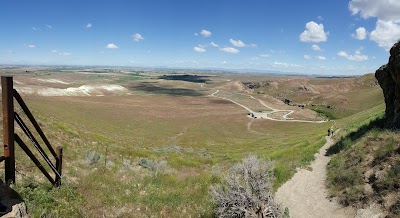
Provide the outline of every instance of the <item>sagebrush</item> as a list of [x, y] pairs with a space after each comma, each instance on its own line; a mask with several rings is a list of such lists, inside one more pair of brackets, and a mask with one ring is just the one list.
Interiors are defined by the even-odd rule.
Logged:
[[254, 156], [250, 156], [239, 163], [233, 166], [228, 174], [222, 177], [222, 184], [211, 186], [211, 192], [212, 198], [216, 206], [216, 215], [219, 217], [284, 217], [283, 207], [275, 201], [272, 190], [273, 180], [273, 163], [270, 161], [263, 161]]

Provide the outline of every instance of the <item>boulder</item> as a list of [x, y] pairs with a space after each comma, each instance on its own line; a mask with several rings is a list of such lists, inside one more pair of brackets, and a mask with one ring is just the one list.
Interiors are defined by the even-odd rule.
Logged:
[[0, 180], [0, 218], [21, 218], [30, 217], [28, 213], [27, 214], [27, 210], [26, 206], [21, 197], [18, 193], [11, 188], [10, 188], [8, 184], [2, 182], [4, 181]]
[[390, 52], [390, 56], [388, 64], [383, 65], [376, 71], [375, 76], [377, 80], [383, 91], [386, 107], [385, 113], [386, 119], [386, 123], [387, 127], [394, 128], [400, 128], [400, 41], [391, 48]]
[[12, 206], [12, 211], [0, 217], [1, 218], [28, 218], [31, 216], [27, 213], [27, 209], [26, 206], [24, 202], [23, 202], [16, 204]]

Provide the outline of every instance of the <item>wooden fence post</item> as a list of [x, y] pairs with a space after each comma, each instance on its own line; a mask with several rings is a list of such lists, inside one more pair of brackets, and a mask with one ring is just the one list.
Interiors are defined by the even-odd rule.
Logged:
[[10, 179], [15, 184], [15, 164], [14, 141], [14, 113], [13, 92], [14, 94], [13, 87], [13, 78], [11, 77], [1, 76], [2, 98], [2, 102], [3, 124], [3, 134], [4, 146], [5, 168], [5, 180], [7, 183]]
[[57, 187], [61, 185], [62, 168], [62, 157], [63, 153], [61, 145], [60, 147], [59, 145], [56, 149], [56, 153], [57, 157], [56, 162], [56, 169], [58, 173], [57, 175], [56, 173], [56, 177], [55, 184]]

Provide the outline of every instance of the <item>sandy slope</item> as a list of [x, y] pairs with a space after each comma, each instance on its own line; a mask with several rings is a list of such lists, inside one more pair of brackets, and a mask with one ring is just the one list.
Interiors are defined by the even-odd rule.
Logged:
[[318, 154], [316, 154], [316, 160], [311, 164], [312, 170], [302, 169], [295, 174], [293, 178], [280, 187], [276, 193], [276, 197], [277, 201], [288, 207], [290, 215], [295, 218], [312, 217], [320, 218], [319, 217], [341, 218], [354, 217], [357, 212], [351, 207], [344, 208], [335, 202], [330, 200], [327, 198], [328, 194], [325, 186], [326, 172], [326, 167], [330, 159], [330, 157], [325, 156], [326, 150], [334, 143], [332, 139], [326, 136], [327, 141]]

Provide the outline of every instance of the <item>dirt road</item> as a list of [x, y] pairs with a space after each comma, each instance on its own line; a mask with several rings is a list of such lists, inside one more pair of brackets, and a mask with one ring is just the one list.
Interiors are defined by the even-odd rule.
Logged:
[[[245, 109], [250, 113], [254, 114], [255, 117], [277, 121], [292, 122], [297, 122], [318, 123], [323, 123], [328, 121], [319, 121], [299, 120], [298, 120], [286, 117], [294, 112], [293, 110], [284, 110], [276, 109], [271, 107], [266, 104], [262, 100], [255, 98], [254, 97], [250, 95], [245, 95], [250, 97], [255, 100], [259, 101], [262, 105], [271, 110], [272, 111], [266, 112], [255, 112], [246, 106], [228, 98], [217, 96], [216, 95], [219, 91], [220, 90], [216, 90], [215, 92], [209, 95], [210, 96], [222, 99], [229, 101]], [[282, 119], [276, 119], [270, 116], [270, 115], [274, 113], [278, 113], [280, 112], [284, 112], [283, 116], [282, 114]]]

